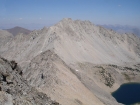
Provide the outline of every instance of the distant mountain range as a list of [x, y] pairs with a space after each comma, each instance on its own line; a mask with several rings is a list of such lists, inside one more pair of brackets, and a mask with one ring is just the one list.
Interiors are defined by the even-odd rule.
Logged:
[[18, 26], [16, 26], [16, 27], [8, 29], [3, 29], [6, 30], [12, 34], [14, 35], [12, 36], [15, 36], [19, 34], [20, 33], [26, 34], [26, 35], [32, 32], [31, 31], [31, 30], [26, 29]]
[[139, 36], [140, 38], [140, 28], [135, 27], [131, 26], [124, 25], [126, 26], [120, 25], [100, 25], [106, 28], [111, 29], [117, 32], [122, 33], [132, 33]]
[[[140, 37], [140, 28], [126, 25], [108, 25], [104, 24], [106, 25], [100, 25], [98, 26], [103, 26], [104, 28], [111, 29], [119, 33], [132, 33]], [[32, 31], [28, 29], [21, 27], [17, 26], [13, 28], [10, 28], [7, 29], [0, 27], [0, 29], [2, 29], [6, 30], [15, 36], [16, 35], [20, 33], [27, 34], [28, 34]]]

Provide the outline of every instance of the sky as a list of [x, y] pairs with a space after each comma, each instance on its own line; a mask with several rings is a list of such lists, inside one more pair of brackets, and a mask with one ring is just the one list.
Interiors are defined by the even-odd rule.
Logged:
[[94, 23], [95, 24], [101, 24], [101, 25], [105, 24], [116, 25], [116, 24], [120, 25], [124, 25], [135, 26], [140, 28], [140, 0], [0, 0], [0, 28], [10, 28], [16, 26], [21, 26], [25, 28], [28, 28], [32, 29], [37, 28], [41, 28], [44, 26], [50, 26], [58, 22], [64, 18], [71, 18], [74, 20], [78, 19], [81, 20], [88, 20]]

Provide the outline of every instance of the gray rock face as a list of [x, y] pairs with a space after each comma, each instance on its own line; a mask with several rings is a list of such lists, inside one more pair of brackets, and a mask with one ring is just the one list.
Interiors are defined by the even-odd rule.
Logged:
[[88, 21], [83, 21], [77, 20], [73, 21], [72, 19], [64, 19], [60, 21], [60, 22], [53, 26], [40, 30], [36, 30], [30, 33], [28, 36], [20, 34], [8, 41], [0, 38], [0, 42], [2, 46], [0, 51], [0, 55], [8, 59], [17, 61], [21, 66], [24, 66], [30, 62], [34, 57], [38, 55], [42, 52], [52, 49], [54, 49], [55, 53], [58, 54], [61, 59], [68, 64], [73, 63], [73, 64], [77, 62], [90, 62], [94, 64], [123, 64], [126, 62], [139, 62], [140, 60], [140, 38], [132, 34], [119, 34], [111, 30], [108, 30], [104, 28], [99, 26], [95, 26], [95, 25]]
[[2, 58], [0, 58], [0, 105], [58, 105], [60, 104], [56, 102], [51, 100], [46, 94], [39, 92], [34, 88], [29, 85], [25, 79], [23, 79], [22, 75], [22, 71], [21, 69], [15, 61], [7, 61], [6, 59]]
[[12, 98], [12, 96], [11, 95], [6, 93], [3, 91], [4, 92], [0, 91], [0, 105], [13, 105]]

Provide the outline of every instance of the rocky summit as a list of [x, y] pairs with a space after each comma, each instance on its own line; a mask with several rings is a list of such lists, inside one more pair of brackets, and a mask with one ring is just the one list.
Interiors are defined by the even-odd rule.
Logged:
[[[6, 103], [7, 101], [11, 104], [25, 104], [29, 103], [35, 105], [46, 105], [45, 103], [49, 104], [74, 105], [123, 105], [119, 103], [112, 97], [111, 93], [121, 86], [120, 85], [124, 83], [135, 82], [140, 82], [140, 38], [133, 34], [120, 34], [112, 30], [106, 29], [100, 26], [96, 26], [89, 21], [73, 20], [69, 18], [65, 18], [53, 26], [49, 27], [45, 27], [40, 30], [33, 30], [29, 35], [20, 34], [13, 36], [9, 33], [4, 30], [0, 30], [0, 55], [4, 58], [1, 58], [1, 90], [1, 94], [8, 98], [7, 99], [4, 105], [10, 105]], [[0, 100], [4, 100], [1, 96]]]

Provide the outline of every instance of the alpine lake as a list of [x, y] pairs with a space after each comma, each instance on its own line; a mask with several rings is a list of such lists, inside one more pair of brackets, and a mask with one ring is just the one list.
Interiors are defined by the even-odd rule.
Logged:
[[135, 105], [139, 103], [139, 105], [140, 105], [140, 83], [124, 83], [126, 84], [122, 84], [116, 91], [112, 93], [112, 95], [117, 101], [117, 102], [121, 103], [125, 105]]

